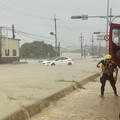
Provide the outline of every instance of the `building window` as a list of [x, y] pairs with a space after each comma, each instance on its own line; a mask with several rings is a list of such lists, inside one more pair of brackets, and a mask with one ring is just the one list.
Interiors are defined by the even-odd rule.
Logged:
[[13, 56], [16, 56], [16, 50], [13, 50]]
[[9, 49], [5, 49], [5, 55], [8, 56], [9, 56]]

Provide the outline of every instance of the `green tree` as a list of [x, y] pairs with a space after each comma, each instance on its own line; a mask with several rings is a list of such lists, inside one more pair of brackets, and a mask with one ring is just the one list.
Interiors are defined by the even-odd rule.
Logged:
[[40, 58], [51, 57], [55, 56], [55, 52], [53, 46], [49, 44], [47, 44], [42, 41], [35, 41], [31, 43], [25, 43], [21, 46], [20, 51], [21, 57], [24, 58]]

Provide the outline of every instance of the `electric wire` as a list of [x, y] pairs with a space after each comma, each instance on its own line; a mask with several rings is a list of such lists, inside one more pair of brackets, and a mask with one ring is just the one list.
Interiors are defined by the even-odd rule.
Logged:
[[[50, 37], [43, 36], [37, 35], [30, 33], [19, 30], [15, 29], [15, 33], [19, 34], [19, 37], [21, 35], [29, 38], [33, 38], [35, 40], [39, 40], [44, 41], [50, 44], [55, 44], [51, 41], [54, 41], [50, 39]], [[63, 40], [62, 37], [59, 37], [61, 42], [62, 39], [63, 42], [68, 44], [69, 45], [73, 45], [71, 46], [75, 45], [77, 45], [73, 43], [68, 41]], [[11, 31], [13, 30], [9, 27], [5, 27], [5, 26], [2, 28], [10, 30]], [[65, 36], [67, 40], [68, 38], [61, 33], [62, 35], [60, 36], [64, 36], [65, 39]], [[22, 39], [23, 39], [23, 38], [22, 37]]]
[[51, 18], [47, 17], [42, 17], [38, 15], [34, 14], [28, 13], [24, 11], [19, 10], [5, 5], [1, 3], [0, 4], [0, 8], [6, 11], [17, 14], [21, 14], [21, 15], [34, 18], [41, 19], [50, 19], [51, 21]]
[[[19, 30], [16, 29], [14, 30], [16, 34], [17, 33], [19, 36], [19, 37], [26, 41], [22, 36], [29, 38], [30, 38], [34, 39], [31, 41], [35, 40], [42, 41], [46, 42], [50, 44], [54, 44], [53, 43], [52, 41], [54, 41], [50, 39], [52, 38], [49, 37], [37, 35], [30, 33]], [[12, 31], [13, 30], [9, 27], [4, 26], [2, 27], [3, 31], [6, 30]]]
[[[43, 36], [30, 33], [19, 30], [15, 29], [14, 30], [16, 34], [16, 32], [19, 33], [26, 35], [32, 36], [38, 38], [43, 38], [47, 39], [51, 38], [47, 36]], [[4, 26], [1, 28], [7, 29], [11, 31], [13, 30], [9, 27], [4, 27]]]
[[[71, 34], [74, 34], [75, 37], [77, 35], [73, 32], [71, 32], [69, 27], [67, 27], [60, 19], [60, 22], [63, 26], [64, 31], [65, 29], [65, 33], [68, 32]], [[66, 43], [68, 43], [68, 44], [73, 46], [73, 45], [77, 46], [79, 45], [74, 43], [76, 42], [69, 42], [71, 41], [62, 40]], [[62, 35], [60, 36], [65, 36], [63, 37], [69, 40], [71, 38], [67, 38], [67, 36], [66, 36], [61, 33]]]
[[[37, 15], [33, 14], [27, 13], [23, 11], [18, 10], [5, 5], [1, 3], [0, 6], [0, 8], [9, 12], [10, 12], [23, 15], [26, 16], [34, 18], [32, 17], [36, 18], [43, 19], [50, 19], [52, 18], [45, 17], [41, 17]], [[32, 37], [33, 39], [34, 37], [33, 36], [37, 37], [46, 38], [46, 37], [32, 34], [20, 31], [16, 31], [18, 32], [27, 36], [27, 35], [31, 35]], [[63, 41], [70, 44], [74, 44], [69, 42], [67, 42], [69, 41]], [[74, 32], [73, 31], [73, 33], [74, 33]], [[37, 38], [35, 38], [35, 39], [36, 39]], [[47, 42], [48, 42], [48, 41], [47, 40]]]
[[20, 38], [26, 42], [28, 41], [22, 37], [18, 32], [17, 34]]
[[34, 40], [48, 42], [46, 43], [52, 44], [54, 43], [49, 40], [46, 40], [46, 39], [34, 36], [30, 34], [23, 34], [20, 32], [16, 31], [16, 33], [22, 36], [24, 36], [28, 38], [32, 38], [33, 39], [32, 42]]

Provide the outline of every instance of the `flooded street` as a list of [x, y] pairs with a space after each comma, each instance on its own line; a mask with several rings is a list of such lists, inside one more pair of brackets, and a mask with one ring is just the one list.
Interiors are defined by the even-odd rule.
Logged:
[[[53, 0], [1, 0], [0, 3], [1, 18], [0, 37], [0, 120], [120, 120], [120, 73], [117, 69], [117, 65], [120, 70], [120, 0]], [[106, 79], [110, 79], [110, 82], [114, 90], [116, 97], [109, 83], [107, 82], [105, 90], [105, 97], [100, 97], [101, 90], [104, 90], [104, 86], [106, 82]], [[106, 74], [101, 77], [102, 89], [99, 80], [102, 72]], [[119, 76], [117, 84], [116, 83], [118, 73]], [[116, 90], [115, 83], [118, 89], [118, 93]], [[115, 73], [116, 71], [116, 75], [111, 75]]]
[[44, 66], [40, 64], [42, 63], [37, 63], [39, 62], [34, 60], [30, 60], [29, 59], [28, 64], [11, 64], [1, 65], [0, 68], [0, 119], [10, 114], [15, 112], [15, 111], [20, 109], [22, 105], [29, 105], [35, 102], [35, 101], [43, 99], [67, 87], [74, 83], [71, 81], [79, 81], [84, 79], [100, 71], [100, 70], [96, 68], [96, 60], [95, 62], [88, 60], [81, 61], [83, 60], [74, 61], [74, 64], [71, 66]]
[[[120, 96], [116, 97], [116, 95], [115, 97], [113, 91], [108, 81], [106, 85], [105, 95], [102, 99], [102, 97], [100, 97], [100, 87], [99, 78], [98, 78], [94, 81], [90, 82], [83, 87], [82, 89], [78, 89], [65, 97], [54, 103], [53, 103], [47, 108], [37, 115], [32, 118], [31, 120], [119, 120], [120, 106]], [[117, 86], [118, 90], [118, 94], [120, 95], [120, 82], [118, 78]], [[119, 77], [120, 79], [120, 76]]]

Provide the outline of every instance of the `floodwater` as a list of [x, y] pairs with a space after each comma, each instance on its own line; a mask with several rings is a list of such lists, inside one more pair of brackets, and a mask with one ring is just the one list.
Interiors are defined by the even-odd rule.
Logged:
[[39, 63], [38, 60], [30, 60], [29, 59], [28, 64], [12, 64], [0, 65], [0, 119], [12, 113], [21, 108], [22, 105], [28, 105], [36, 101], [44, 98], [72, 84], [71, 80], [72, 81], [79, 81], [100, 71], [96, 66], [97, 62], [96, 61], [86, 60], [76, 60], [72, 66], [44, 66]]
[[[106, 86], [105, 95], [104, 97], [100, 97], [100, 85], [99, 78], [98, 78], [94, 81], [90, 82], [83, 87], [82, 89], [78, 89], [75, 91], [69, 94], [65, 97], [54, 103], [50, 103], [52, 104], [47, 108], [46, 108], [40, 113], [33, 117], [31, 120], [120, 120], [120, 96], [115, 96], [108, 81], [107, 82]], [[120, 81], [117, 82], [118, 94], [120, 95]], [[120, 76], [119, 77], [120, 79]]]

